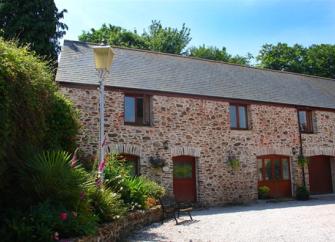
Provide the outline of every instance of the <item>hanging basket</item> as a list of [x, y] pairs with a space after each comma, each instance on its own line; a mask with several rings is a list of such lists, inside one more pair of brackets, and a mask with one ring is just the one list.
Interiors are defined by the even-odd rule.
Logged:
[[151, 165], [155, 168], [159, 168], [164, 166], [165, 163], [164, 160], [158, 157], [150, 157], [149, 162], [150, 160]]
[[236, 171], [237, 170], [240, 168], [240, 160], [238, 159], [234, 156], [229, 156], [228, 161], [228, 163], [231, 168]]

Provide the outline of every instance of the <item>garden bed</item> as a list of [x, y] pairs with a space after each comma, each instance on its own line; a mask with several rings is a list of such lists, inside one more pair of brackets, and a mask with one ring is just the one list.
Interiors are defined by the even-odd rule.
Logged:
[[107, 223], [102, 225], [98, 230], [96, 235], [92, 236], [86, 236], [84, 237], [71, 239], [66, 241], [77, 242], [96, 242], [119, 241], [123, 239], [136, 229], [139, 229], [144, 226], [161, 220], [162, 213], [160, 205], [146, 210], [140, 210], [132, 212], [125, 216], [111, 223]]

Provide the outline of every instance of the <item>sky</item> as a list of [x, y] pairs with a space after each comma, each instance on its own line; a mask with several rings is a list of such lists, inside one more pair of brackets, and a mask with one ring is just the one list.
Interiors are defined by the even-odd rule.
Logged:
[[163, 26], [180, 28], [184, 22], [190, 30], [192, 39], [188, 47], [203, 45], [221, 47], [225, 46], [230, 54], [245, 55], [249, 52], [256, 56], [264, 43], [275, 44], [279, 42], [284, 42], [291, 45], [298, 43], [307, 46], [320, 43], [335, 44], [335, 0], [141, 0], [54, 0], [59, 11], [66, 8], [68, 12], [63, 20], [69, 27], [64, 39], [77, 40], [83, 30], [87, 31], [93, 28], [98, 28], [104, 23], [115, 25], [131, 30], [135, 29], [140, 33], [149, 26], [152, 20], [160, 20]]

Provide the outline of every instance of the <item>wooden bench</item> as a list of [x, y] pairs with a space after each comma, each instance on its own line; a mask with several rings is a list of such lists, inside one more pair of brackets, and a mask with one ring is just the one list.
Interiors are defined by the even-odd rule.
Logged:
[[162, 209], [162, 223], [163, 223], [165, 218], [169, 217], [169, 215], [172, 215], [175, 219], [177, 226], [179, 223], [177, 219], [178, 217], [179, 219], [180, 213], [187, 213], [192, 221], [193, 219], [191, 215], [191, 210], [192, 212], [193, 208], [184, 204], [176, 202], [174, 196], [169, 195], [171, 196], [165, 196], [159, 199]]

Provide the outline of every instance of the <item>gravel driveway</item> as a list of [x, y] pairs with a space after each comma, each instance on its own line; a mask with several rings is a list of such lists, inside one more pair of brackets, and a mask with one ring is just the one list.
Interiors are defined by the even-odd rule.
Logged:
[[262, 241], [266, 242], [271, 241], [301, 241], [305, 242], [310, 241], [335, 241], [335, 197], [330, 197], [326, 198], [312, 199], [305, 202], [292, 201], [273, 203], [267, 203], [263, 202], [244, 206], [237, 206], [217, 208], [212, 208], [193, 212], [194, 222], [187, 221], [188, 217], [186, 216], [181, 217], [182, 225], [175, 225], [174, 220], [169, 220], [162, 225], [159, 223], [153, 224], [141, 230], [134, 233], [127, 239], [130, 241], [233, 241]]

